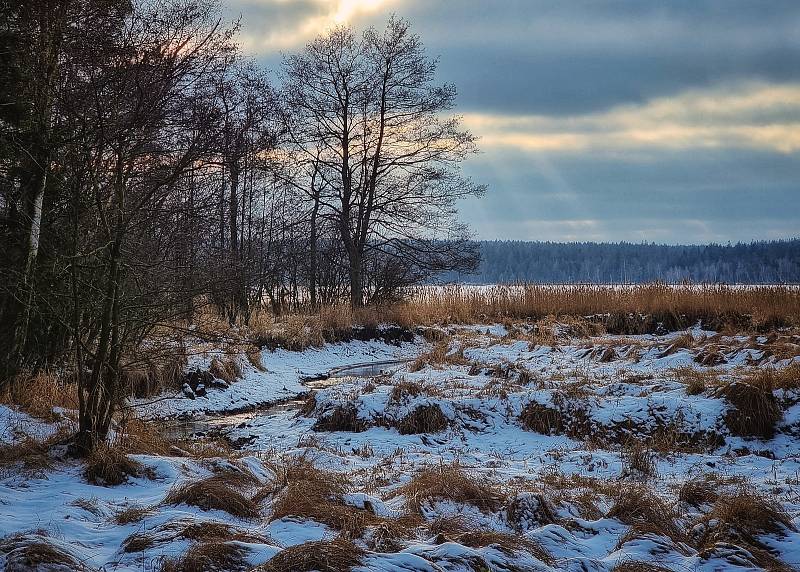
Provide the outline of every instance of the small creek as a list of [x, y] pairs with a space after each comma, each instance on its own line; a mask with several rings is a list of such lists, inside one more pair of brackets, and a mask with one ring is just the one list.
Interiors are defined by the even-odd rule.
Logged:
[[182, 419], [166, 427], [166, 432], [169, 437], [177, 439], [188, 439], [196, 437], [212, 436], [225, 438], [230, 430], [243, 427], [256, 418], [267, 417], [286, 412], [299, 411], [307, 398], [317, 390], [329, 388], [351, 379], [360, 378], [371, 378], [393, 373], [412, 360], [413, 359], [385, 360], [347, 365], [334, 368], [325, 373], [301, 378], [301, 382], [309, 390], [277, 402], [261, 405], [255, 405], [251, 410], [216, 414], [198, 419], [194, 418]]

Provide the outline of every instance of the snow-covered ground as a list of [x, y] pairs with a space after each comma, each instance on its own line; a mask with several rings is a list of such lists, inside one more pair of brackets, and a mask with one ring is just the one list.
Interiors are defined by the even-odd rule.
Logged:
[[[263, 373], [242, 358], [243, 379], [193, 400], [178, 396], [140, 402], [142, 415], [152, 420], [204, 415], [233, 442], [246, 444], [233, 460], [135, 455], [153, 474], [112, 488], [88, 484], [78, 463], [64, 459], [37, 475], [6, 469], [0, 477], [0, 537], [23, 532], [31, 543], [39, 534], [88, 566], [110, 570], [149, 570], [203, 542], [181, 532], [192, 523], [214, 521], [243, 533], [225, 540], [240, 549], [247, 567], [259, 565], [295, 546], [322, 547], [307, 543], [343, 538], [357, 550], [356, 570], [633, 570], [636, 562], [671, 570], [800, 569], [800, 380], [771, 394], [781, 413], [772, 436], [744, 437], [730, 427], [735, 406], [726, 388], [759, 372], [787, 368], [800, 354], [798, 336], [723, 336], [697, 329], [661, 336], [604, 336], [574, 339], [564, 327], [553, 345], [538, 345], [530, 326], [449, 327], [440, 340], [391, 346], [380, 342], [354, 342], [298, 352], [262, 352]], [[164, 501], [176, 487], [216, 475], [250, 498], [257, 498], [257, 513], [245, 517]], [[421, 356], [420, 360], [379, 375], [340, 377], [323, 382], [303, 382], [343, 365]], [[13, 443], [27, 434], [45, 436], [52, 427], [0, 406], [0, 440]], [[265, 404], [286, 400], [311, 389], [315, 395], [302, 406], [263, 408]], [[115, 515], [131, 506], [141, 508], [143, 516], [121, 525]], [[207, 368], [213, 353], [191, 362], [189, 368]], [[238, 473], [252, 474], [256, 479], [235, 479]], [[131, 539], [147, 539], [137, 551]]]

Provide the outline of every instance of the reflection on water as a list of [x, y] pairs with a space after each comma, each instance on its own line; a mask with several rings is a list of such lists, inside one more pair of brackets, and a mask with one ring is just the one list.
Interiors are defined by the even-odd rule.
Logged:
[[[306, 395], [299, 395], [292, 398], [246, 412], [223, 414], [208, 417], [180, 419], [165, 428], [166, 437], [177, 440], [188, 440], [193, 438], [211, 436], [224, 438], [227, 430], [244, 427], [254, 419], [289, 411], [298, 411], [305, 401]], [[310, 392], [331, 387], [353, 378], [368, 378], [395, 373], [411, 360], [403, 359], [362, 363], [336, 368], [325, 374], [303, 382]]]

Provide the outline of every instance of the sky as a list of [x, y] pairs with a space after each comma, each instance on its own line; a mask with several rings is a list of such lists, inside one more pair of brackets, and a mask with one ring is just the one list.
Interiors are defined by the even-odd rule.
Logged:
[[372, 26], [382, 27], [392, 13], [409, 20], [431, 56], [439, 59], [438, 81], [456, 84], [459, 93], [457, 110], [467, 128], [479, 137], [480, 152], [463, 166], [467, 175], [490, 188], [484, 198], [466, 200], [459, 208], [478, 238], [565, 241], [618, 241], [674, 243], [735, 242], [800, 236], [800, 0], [222, 0], [230, 14], [241, 17], [242, 49], [276, 71], [283, 55], [301, 49], [308, 40], [337, 24], [348, 24], [359, 30]]

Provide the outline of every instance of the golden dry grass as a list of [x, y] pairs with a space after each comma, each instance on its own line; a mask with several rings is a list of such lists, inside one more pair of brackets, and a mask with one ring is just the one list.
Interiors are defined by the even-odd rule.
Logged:
[[102, 444], [91, 451], [85, 460], [84, 476], [91, 483], [104, 486], [116, 486], [126, 482], [129, 477], [135, 477], [152, 476], [151, 471], [146, 470], [142, 464], [131, 458], [124, 452], [118, 448], [106, 444]]
[[400, 420], [397, 425], [398, 430], [402, 435], [417, 434], [437, 433], [446, 430], [450, 423], [448, 418], [444, 414], [439, 405], [435, 404], [422, 405], [415, 408], [406, 416]]
[[211, 540], [194, 544], [178, 558], [168, 558], [162, 563], [161, 572], [233, 572], [242, 571], [248, 568], [246, 557], [247, 550], [240, 545], [228, 542], [215, 541]]
[[425, 469], [413, 476], [409, 482], [401, 486], [396, 492], [404, 495], [407, 507], [411, 510], [420, 512], [424, 503], [439, 500], [449, 500], [457, 503], [470, 504], [484, 511], [493, 512], [498, 510], [507, 498], [497, 486], [483, 478], [471, 474], [457, 464], [441, 465]]
[[0, 403], [17, 407], [22, 411], [34, 417], [48, 421], [57, 421], [62, 417], [53, 411], [54, 407], [59, 407], [66, 410], [78, 410], [78, 400], [77, 385], [70, 380], [66, 380], [54, 374], [41, 372], [35, 375], [21, 374], [0, 388]]
[[27, 570], [69, 570], [77, 572], [88, 572], [93, 569], [53, 543], [44, 532], [38, 531], [30, 534], [16, 534], [0, 538], [0, 554], [5, 555], [5, 570], [9, 572]]
[[[659, 321], [668, 331], [690, 327], [700, 320], [713, 329], [721, 329], [726, 325], [767, 329], [782, 325], [798, 324], [800, 317], [800, 290], [788, 287], [772, 286], [740, 288], [721, 285], [676, 286], [654, 283], [619, 288], [588, 285], [561, 286], [533, 285], [497, 286], [481, 289], [457, 286], [419, 289], [408, 302], [393, 307], [388, 314], [406, 317], [398, 322], [421, 324], [446, 323], [484, 323], [489, 320], [500, 321], [507, 319], [537, 319], [549, 316], [588, 316], [607, 314], [605, 323], [611, 333], [640, 333], [641, 328], [651, 328]], [[629, 320], [630, 315], [650, 316], [655, 321], [652, 325]]]
[[229, 485], [230, 480], [223, 476], [214, 476], [205, 479], [184, 484], [172, 489], [167, 495], [163, 502], [167, 504], [176, 505], [184, 504], [198, 507], [204, 510], [220, 510], [241, 518], [256, 518], [259, 514], [259, 509], [257, 503]]
[[287, 548], [282, 550], [266, 563], [256, 568], [251, 572], [345, 572], [358, 565], [364, 554], [363, 550], [355, 545], [352, 541], [342, 538], [338, 538], [328, 541], [308, 542]]
[[367, 528], [373, 529], [373, 540], [375, 534], [381, 535], [394, 541], [407, 537], [420, 522], [417, 517], [384, 518], [377, 515], [366, 507], [364, 509], [352, 506], [344, 502], [343, 495], [348, 491], [348, 479], [346, 475], [322, 470], [314, 466], [313, 462], [303, 457], [289, 461], [276, 469], [276, 480], [262, 490], [257, 497], [260, 501], [269, 497], [273, 499], [271, 516], [273, 520], [287, 517], [312, 520], [326, 525], [338, 531], [346, 538], [357, 538], [362, 536]]

